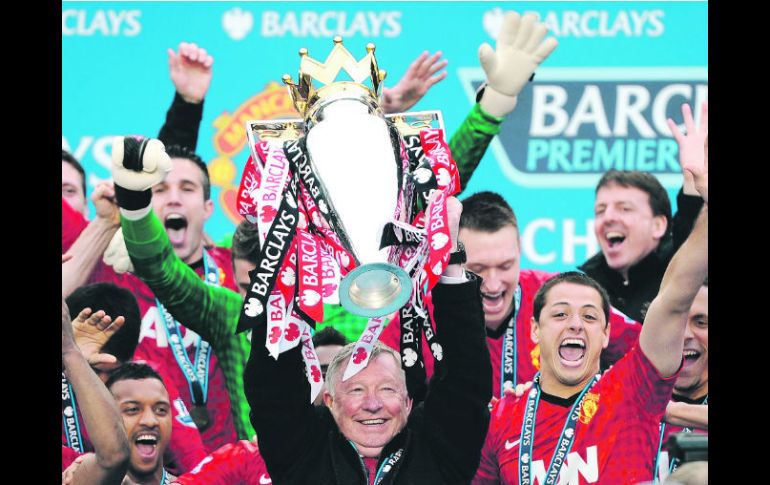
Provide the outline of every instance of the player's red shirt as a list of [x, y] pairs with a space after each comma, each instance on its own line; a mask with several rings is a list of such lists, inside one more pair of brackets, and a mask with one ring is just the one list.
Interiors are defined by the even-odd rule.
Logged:
[[245, 440], [241, 440], [236, 442], [225, 445], [204, 458], [189, 472], [177, 478], [176, 482], [185, 485], [263, 485], [272, 483], [263, 460], [259, 452], [257, 444]]
[[[531, 340], [531, 320], [535, 295], [542, 284], [556, 274], [535, 270], [522, 270], [519, 279], [522, 291], [521, 306], [516, 319], [514, 330], [516, 336], [517, 356], [516, 361], [517, 383], [524, 383], [532, 380], [540, 367], [540, 348]], [[610, 341], [608, 347], [602, 351], [602, 358], [609, 364], [616, 362], [638, 341], [641, 325], [612, 307], [610, 313]], [[508, 324], [507, 320], [495, 331], [487, 330], [487, 340], [492, 368], [493, 396], [500, 397], [502, 357], [505, 331]], [[383, 331], [379, 341], [398, 351], [400, 347], [400, 323], [397, 315]], [[427, 378], [433, 375], [434, 361], [423, 334], [421, 347]], [[442, 337], [437, 333], [438, 341]]]
[[82, 455], [82, 454], [69, 447], [62, 445], [62, 473], [73, 461], [78, 457]]
[[[636, 345], [631, 351], [604, 374], [586, 395], [575, 430], [574, 441], [557, 481], [558, 485], [607, 484], [632, 484], [651, 480], [653, 465], [651, 458], [657, 449], [658, 439], [658, 426], [672, 393], [676, 375], [663, 379], [647, 358]], [[507, 396], [498, 402], [492, 410], [489, 430], [482, 452], [481, 463], [472, 484], [517, 484], [519, 477], [519, 448], [526, 398], [517, 399], [513, 396]], [[531, 460], [533, 485], [542, 484], [568, 414], [577, 396], [570, 399], [563, 399], [541, 393], [534, 428], [534, 443]]]
[[[193, 406], [191, 394], [187, 379], [178, 364], [169, 344], [164, 322], [151, 289], [137, 277], [130, 273], [117, 274], [107, 265], [99, 265], [92, 275], [92, 282], [106, 281], [131, 290], [137, 299], [142, 320], [139, 341], [133, 359], [156, 362], [165, 368], [189, 411]], [[210, 362], [207, 400], [206, 407], [212, 421], [210, 426], [201, 433], [206, 450], [210, 452], [226, 444], [237, 440], [225, 378], [217, 359], [216, 352], [212, 351]], [[190, 361], [195, 365], [195, 353], [198, 334], [180, 324], [180, 332]], [[221, 271], [231, 265], [227, 251], [208, 250]], [[202, 266], [194, 269], [201, 276], [203, 271]]]
[[74, 210], [64, 198], [62, 198], [62, 253], [64, 253], [68, 250], [88, 224], [88, 222], [82, 214]]
[[[177, 389], [167, 371], [161, 366], [152, 362], [144, 362], [151, 366], [161, 377], [168, 392], [172, 410], [172, 432], [170, 441], [164, 457], [164, 462], [170, 471], [181, 472], [191, 469], [196, 464], [206, 455], [207, 451], [203, 444], [201, 437]], [[77, 405], [77, 417], [80, 428], [83, 449], [87, 452], [93, 452], [94, 448], [87, 433], [80, 407]], [[63, 409], [62, 422], [62, 443], [63, 449], [67, 443], [66, 435], [68, 428], [74, 425], [74, 420], [68, 418], [69, 411]]]
[[[134, 360], [144, 360], [161, 365], [167, 370], [171, 381], [177, 389], [189, 411], [193, 406], [188, 382], [180, 368], [168, 343], [164, 322], [151, 289], [135, 275], [129, 273], [119, 274], [99, 260], [88, 283], [109, 282], [130, 290], [137, 299], [142, 320], [139, 342], [134, 355]], [[211, 425], [201, 433], [206, 450], [210, 452], [226, 444], [237, 440], [237, 434], [234, 426], [229, 396], [225, 382], [225, 378], [217, 359], [216, 352], [212, 350], [209, 369], [208, 396], [206, 407], [211, 419]], [[237, 291], [234, 281], [230, 249], [216, 247], [207, 250], [217, 265], [220, 285]], [[180, 324], [180, 330], [187, 353], [194, 365], [196, 345], [198, 334]], [[193, 268], [199, 275], [203, 275], [203, 262]], [[77, 227], [77, 224], [67, 222], [66, 227]], [[63, 220], [66, 215], [63, 208]], [[76, 217], [68, 213], [68, 217]], [[82, 218], [78, 213], [74, 214]]]

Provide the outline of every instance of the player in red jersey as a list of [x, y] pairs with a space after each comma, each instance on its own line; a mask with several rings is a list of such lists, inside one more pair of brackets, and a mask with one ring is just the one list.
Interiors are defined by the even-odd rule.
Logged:
[[[79, 288], [66, 298], [66, 303], [76, 317], [72, 322], [74, 336], [77, 346], [86, 354], [103, 383], [108, 380], [110, 371], [135, 358], [135, 351], [140, 330], [139, 308], [132, 292], [109, 283], [96, 283]], [[164, 367], [153, 362], [146, 362], [155, 369], [165, 382], [171, 403], [173, 435], [165, 459], [166, 464], [174, 469], [188, 470], [207, 454], [200, 435], [183, 401]], [[89, 417], [82, 409], [80, 395], [62, 375], [62, 443], [81, 452], [89, 452], [95, 450], [90, 435], [83, 425]], [[92, 321], [105, 314], [119, 316], [120, 324], [109, 327], [109, 331], [97, 331]], [[108, 354], [111, 361], [95, 360], [90, 356], [99, 356]], [[88, 313], [90, 308], [100, 308], [99, 312]]]
[[[164, 454], [169, 444], [172, 432], [172, 403], [161, 376], [145, 363], [128, 362], [115, 369], [106, 383], [119, 409], [123, 426], [128, 437], [130, 456], [129, 464], [121, 483], [125, 485], [169, 485], [176, 477], [164, 468]], [[75, 478], [95, 466], [96, 458], [95, 454], [88, 454], [77, 459], [62, 475], [62, 485], [68, 485], [81, 482]]]
[[[530, 337], [530, 325], [535, 294], [542, 284], [555, 274], [536, 270], [520, 270], [520, 237], [517, 219], [512, 209], [500, 195], [492, 192], [480, 192], [463, 200], [463, 212], [461, 217], [459, 238], [464, 243], [467, 260], [464, 267], [482, 277], [482, 296], [488, 345], [493, 371], [493, 396], [500, 397], [504, 389], [513, 389], [516, 385], [531, 381], [540, 367], [540, 347]], [[642, 326], [611, 307], [610, 314], [610, 344], [602, 353], [602, 363], [606, 366], [620, 359], [637, 341]], [[385, 344], [395, 349], [399, 349], [400, 327], [397, 319], [386, 327], [380, 339]], [[428, 378], [433, 374], [433, 358], [423, 335], [421, 348]]]
[[[226, 445], [207, 456], [192, 470], [177, 478], [173, 485], [262, 485], [272, 483], [256, 443], [243, 440]], [[326, 372], [335, 355], [348, 343], [344, 335], [332, 327], [326, 327], [313, 335], [313, 344], [317, 354], [323, 377], [326, 378]], [[325, 383], [313, 404], [317, 406], [323, 406], [323, 391], [327, 388]]]
[[660, 451], [656, 455], [656, 466], [658, 479], [662, 482], [680, 466], [677, 460], [669, 456], [666, 444], [670, 435], [682, 432], [707, 434], [708, 424], [708, 284], [707, 280], [700, 289], [690, 309], [685, 336], [682, 368], [674, 385], [672, 400], [667, 409], [665, 420], [661, 425]]
[[530, 335], [541, 347], [541, 370], [526, 398], [505, 397], [495, 405], [479, 468], [473, 483], [539, 484], [634, 483], [649, 480], [653, 472], [652, 460], [658, 444], [658, 426], [671, 396], [678, 371], [681, 367], [689, 310], [708, 272], [708, 174], [706, 165], [689, 167], [705, 205], [693, 231], [669, 264], [658, 294], [648, 310], [638, 343], [629, 353], [602, 375], [598, 375], [600, 354], [609, 342], [609, 300], [605, 291], [586, 275], [572, 272], [559, 275], [542, 286], [535, 299]]
[[[95, 188], [93, 197], [97, 215], [82, 231], [70, 250], [76, 256], [66, 264], [74, 268], [63, 272], [63, 291], [70, 292], [87, 282], [107, 281], [132, 290], [139, 303], [142, 324], [135, 358], [155, 362], [165, 367], [194, 417], [208, 451], [238, 439], [236, 429], [247, 436], [248, 418], [243, 416], [237, 423], [231, 409], [241, 407], [232, 405], [241, 386], [229, 383], [243, 370], [233, 370], [224, 360], [228, 349], [210, 349], [209, 343], [197, 333], [167, 318], [151, 289], [135, 276], [127, 273], [119, 274], [101, 262], [101, 257], [120, 225], [118, 210], [114, 203], [115, 192], [110, 183], [102, 182]], [[205, 50], [193, 44], [180, 43], [178, 53], [169, 49], [169, 69], [176, 93], [159, 136], [163, 140], [172, 159], [172, 170], [163, 181], [155, 186], [154, 209], [165, 225], [176, 254], [209, 282], [235, 290], [230, 251], [224, 248], [204, 246], [203, 224], [213, 212], [208, 171], [204, 162], [194, 153], [203, 106], [203, 99], [210, 85], [213, 59]], [[63, 151], [63, 236], [63, 245], [73, 237], [69, 233], [82, 229], [80, 220], [65, 224], [64, 217], [74, 219], [78, 212], [65, 210], [64, 170], [77, 173], [66, 160]], [[191, 453], [181, 452], [182, 472], [198, 462], [185, 463]], [[205, 369], [194, 376], [184, 369]], [[181, 342], [181, 349], [176, 349], [176, 341]], [[78, 190], [74, 200], [81, 201]], [[71, 182], [66, 187], [79, 185]]]
[[265, 464], [260, 454], [256, 443], [244, 440], [225, 445], [206, 457], [194, 468], [189, 472], [177, 478], [172, 485], [263, 485], [272, 483]]
[[[62, 365], [72, 390], [77, 392], [81, 408], [85, 410], [87, 419], [84, 424], [90, 431], [96, 455], [91, 467], [82, 467], [78, 473], [78, 479], [84, 482], [88, 479], [104, 485], [120, 484], [127, 468], [129, 457], [129, 445], [118, 408], [111, 395], [90, 366], [92, 356], [82, 352], [76, 343], [73, 331], [73, 324], [66, 302], [62, 298]], [[108, 331], [113, 332], [122, 326], [123, 320], [118, 318], [113, 322], [102, 313], [98, 312], [84, 324], [98, 332]], [[68, 466], [80, 453], [62, 444], [62, 470]], [[64, 387], [62, 393], [65, 398]]]

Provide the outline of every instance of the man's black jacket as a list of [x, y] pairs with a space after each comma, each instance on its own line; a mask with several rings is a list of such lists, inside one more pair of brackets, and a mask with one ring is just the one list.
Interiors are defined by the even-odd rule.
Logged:
[[[396, 450], [403, 448], [401, 457], [387, 474], [382, 484], [468, 484], [476, 471], [489, 422], [488, 403], [492, 396], [491, 378], [492, 372], [487, 346], [480, 292], [480, 278], [470, 274], [470, 281], [459, 284], [438, 284], [433, 290], [434, 314], [437, 335], [443, 348], [443, 359], [430, 383], [425, 401], [414, 407], [404, 429], [387, 444], [380, 455], [378, 466]], [[260, 450], [274, 484], [368, 484], [362, 460], [351, 444], [340, 432], [329, 410], [325, 407], [316, 408], [310, 404], [310, 392], [299, 347], [283, 353], [275, 360], [270, 357], [264, 345], [267, 327], [262, 326], [252, 334], [253, 345], [244, 378], [246, 393], [251, 409], [251, 420], [257, 432]]]

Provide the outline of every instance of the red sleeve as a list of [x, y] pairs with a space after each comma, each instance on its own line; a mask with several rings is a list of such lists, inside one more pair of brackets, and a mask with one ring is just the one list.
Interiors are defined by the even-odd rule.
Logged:
[[206, 457], [189, 472], [177, 478], [176, 482], [183, 485], [228, 485], [241, 484], [252, 485], [269, 484], [271, 481], [256, 444], [245, 440], [241, 440], [237, 442], [224, 445]]
[[481, 453], [480, 464], [472, 481], [472, 485], [488, 485], [499, 484], [500, 467], [497, 460], [495, 443], [498, 438], [496, 432], [500, 423], [508, 423], [509, 419], [505, 418], [510, 408], [511, 397], [507, 396], [495, 404], [490, 412], [490, 422], [489, 427]]
[[235, 279], [232, 258], [232, 253], [230, 249], [217, 246], [208, 250], [209, 253], [215, 261], [218, 267], [219, 285], [237, 292], [238, 288]]
[[605, 373], [606, 378], [602, 378], [608, 388], [615, 389], [618, 394], [617, 399], [626, 401], [640, 417], [645, 416], [652, 422], [657, 423], [662, 419], [667, 405], [671, 398], [675, 381], [678, 377], [680, 367], [675, 374], [669, 377], [662, 377], [658, 371], [643, 352], [640, 346], [636, 345], [615, 365]]
[[74, 210], [64, 198], [62, 198], [62, 253], [65, 253], [72, 245], [84, 229], [88, 224], [88, 222], [81, 213]]
[[62, 473], [75, 459], [83, 454], [78, 452], [73, 449], [66, 446], [62, 445]]
[[[207, 455], [206, 449], [202, 441], [200, 433], [192, 419], [172, 379], [164, 367], [154, 362], [146, 361], [150, 366], [159, 373], [168, 392], [170, 401], [172, 405], [172, 433], [169, 445], [164, 459], [174, 464], [174, 472], [183, 473], [191, 469]], [[139, 361], [142, 353], [138, 347], [134, 359]]]
[[623, 357], [629, 350], [635, 346], [638, 341], [642, 326], [637, 322], [613, 307], [610, 307], [610, 338], [608, 347], [602, 351], [602, 360], [605, 365], [612, 365]]

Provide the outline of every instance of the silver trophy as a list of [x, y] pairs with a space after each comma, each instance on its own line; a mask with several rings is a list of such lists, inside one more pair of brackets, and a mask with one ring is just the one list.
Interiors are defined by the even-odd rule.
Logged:
[[[366, 45], [367, 55], [358, 62], [343, 45], [341, 37], [335, 37], [333, 49], [323, 64], [310, 58], [306, 49], [300, 49], [299, 84], [295, 84], [287, 74], [282, 77], [288, 86], [295, 105], [303, 119], [263, 120], [248, 121], [246, 127], [253, 156], [257, 156], [254, 145], [263, 140], [295, 140], [303, 137], [310, 165], [324, 196], [318, 207], [327, 215], [342, 244], [355, 259], [356, 267], [343, 277], [339, 286], [339, 301], [351, 313], [367, 317], [377, 317], [391, 314], [409, 301], [412, 291], [412, 281], [408, 273], [394, 261], [389, 261], [389, 247], [381, 247], [384, 229], [396, 219], [397, 206], [407, 204], [409, 196], [403, 189], [403, 169], [399, 146], [395, 146], [391, 134], [392, 126], [402, 135], [418, 133], [423, 127], [444, 128], [439, 111], [404, 113], [385, 116], [378, 102], [379, 91], [386, 72], [378, 69], [373, 44]], [[334, 82], [341, 68], [345, 70], [353, 81]], [[316, 90], [312, 83], [313, 79], [326, 85]], [[371, 79], [372, 89], [361, 83], [367, 79]]]

